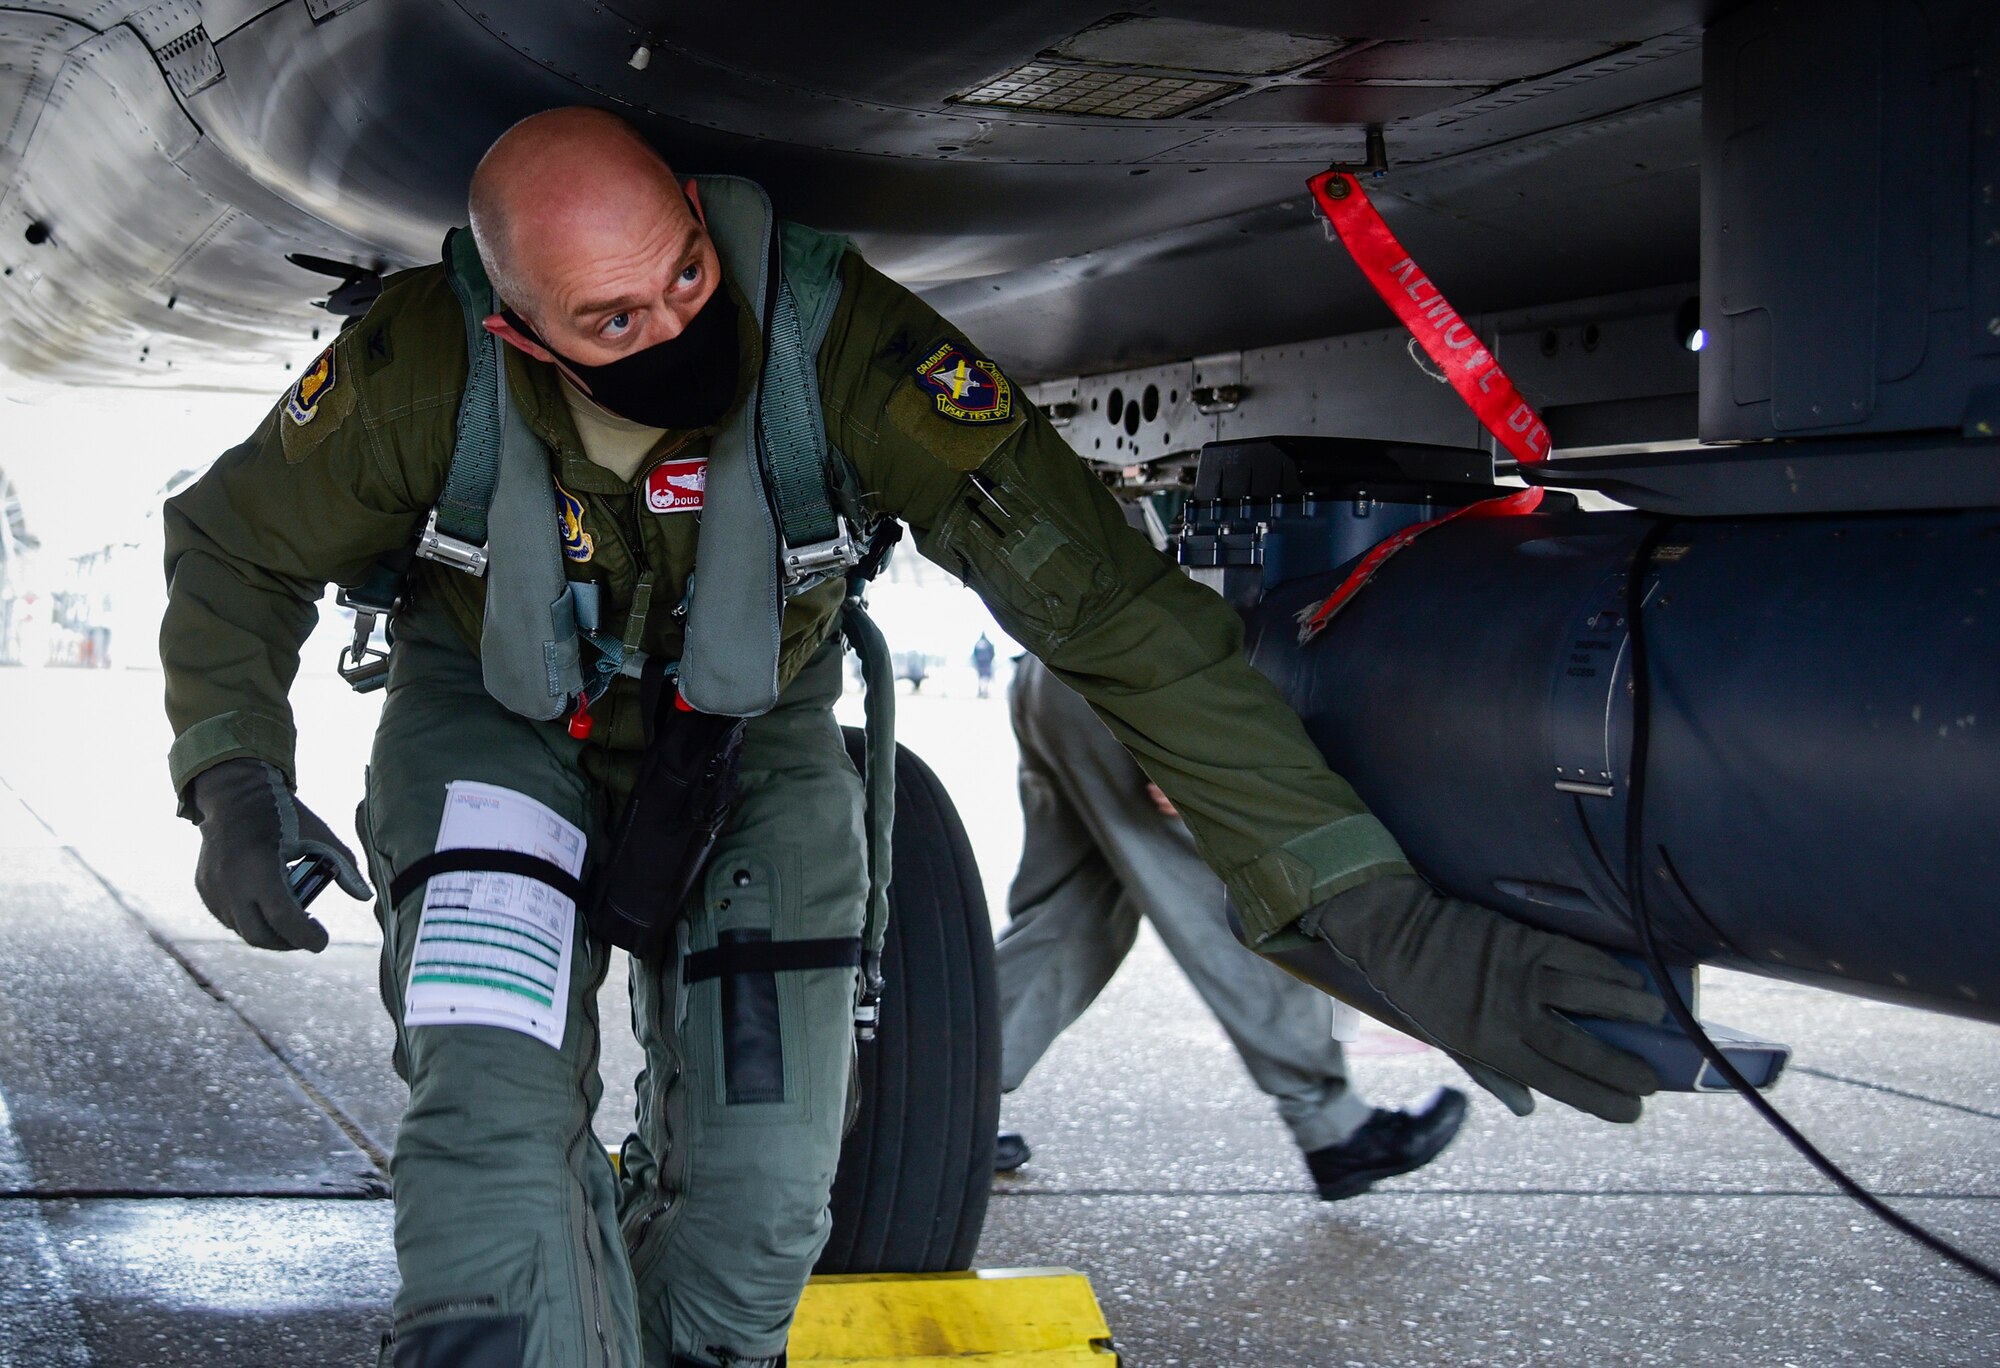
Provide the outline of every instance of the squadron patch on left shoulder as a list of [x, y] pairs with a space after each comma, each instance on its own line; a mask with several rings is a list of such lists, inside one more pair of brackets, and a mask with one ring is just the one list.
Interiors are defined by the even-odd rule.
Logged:
[[594, 556], [594, 539], [584, 528], [585, 505], [557, 481], [555, 485], [564, 558], [574, 562], [589, 562]]
[[285, 413], [294, 425], [304, 427], [317, 417], [320, 404], [333, 390], [337, 381], [334, 346], [329, 345], [307, 368], [287, 394], [284, 403]]
[[1003, 423], [1013, 415], [1012, 386], [997, 365], [959, 342], [945, 340], [933, 347], [913, 371], [919, 389], [929, 396], [938, 414], [956, 422], [970, 424]]

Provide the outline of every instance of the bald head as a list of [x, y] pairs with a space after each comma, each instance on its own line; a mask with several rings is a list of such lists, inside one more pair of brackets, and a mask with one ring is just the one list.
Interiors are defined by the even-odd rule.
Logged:
[[496, 292], [558, 350], [595, 364], [630, 349], [671, 338], [715, 288], [718, 262], [689, 198], [660, 154], [627, 122], [604, 110], [573, 107], [546, 111], [514, 124], [485, 154], [474, 173], [469, 195], [470, 226]]

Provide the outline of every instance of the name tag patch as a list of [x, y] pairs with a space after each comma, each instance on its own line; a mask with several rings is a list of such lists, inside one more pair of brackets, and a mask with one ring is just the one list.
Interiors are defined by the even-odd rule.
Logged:
[[657, 514], [697, 512], [703, 507], [707, 461], [706, 457], [666, 461], [653, 468], [646, 477], [646, 503], [649, 510]]

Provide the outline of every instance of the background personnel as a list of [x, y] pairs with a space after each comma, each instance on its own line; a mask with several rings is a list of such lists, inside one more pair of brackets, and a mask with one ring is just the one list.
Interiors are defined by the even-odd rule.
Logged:
[[[1150, 923], [1226, 1032], [1258, 1087], [1272, 1098], [1300, 1149], [1322, 1200], [1356, 1196], [1377, 1180], [1414, 1170], [1437, 1156], [1457, 1133], [1467, 1108], [1464, 1094], [1447, 1087], [1415, 1113], [1372, 1108], [1350, 1086], [1342, 1047], [1332, 1036], [1333, 999], [1261, 959], [1245, 955], [1226, 924], [1223, 884], [1202, 862], [1180, 817], [1079, 696], [1030, 657], [1017, 659], [1007, 697], [1020, 753], [1019, 781], [1025, 828], [1022, 858], [1008, 898], [1009, 921], [995, 950], [1003, 1047], [1002, 1090], [1017, 1089], [1056, 1038], [1094, 1001], [1129, 953], [1142, 917]], [[1010, 1171], [1031, 1157], [1023, 1136], [1006, 1132], [996, 1147], [995, 1169]]]

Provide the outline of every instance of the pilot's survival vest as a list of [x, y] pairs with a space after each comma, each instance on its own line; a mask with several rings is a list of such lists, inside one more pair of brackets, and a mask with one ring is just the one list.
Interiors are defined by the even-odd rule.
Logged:
[[[781, 620], [786, 600], [858, 567], [868, 548], [856, 476], [827, 438], [815, 361], [839, 301], [844, 238], [777, 222], [765, 192], [746, 179], [704, 177], [700, 183], [707, 226], [728, 276], [753, 312], [763, 340], [762, 370], [712, 440], [677, 684], [682, 698], [701, 712], [753, 717], [771, 709], [778, 697]], [[512, 711], [539, 721], [559, 717], [586, 686], [579, 630], [579, 601], [563, 568], [552, 453], [517, 411], [509, 393], [501, 341], [482, 326], [496, 305], [470, 233], [459, 228], [445, 239], [445, 266], [464, 315], [469, 364], [447, 482], [414, 553], [487, 580], [480, 651], [486, 690]], [[622, 669], [637, 674], [639, 661], [627, 658]]]
[[[894, 810], [893, 688], [886, 644], [861, 607], [857, 588], [879, 569], [899, 527], [864, 517], [857, 475], [828, 439], [815, 364], [839, 300], [845, 238], [776, 222], [768, 197], [751, 181], [716, 176], [700, 180], [706, 223], [726, 272], [754, 314], [763, 341], [762, 369], [711, 442], [677, 686], [681, 699], [700, 712], [748, 718], [769, 711], [777, 702], [782, 614], [787, 600], [840, 575], [849, 583], [841, 630], [862, 659], [867, 686], [864, 808], [869, 884], [855, 1016], [859, 1036], [871, 1040], [879, 1014]], [[482, 326], [494, 309], [493, 292], [469, 232], [459, 228], [445, 239], [445, 266], [464, 316], [469, 364], [444, 491], [431, 512], [413, 553], [487, 580], [480, 650], [484, 685], [509, 710], [540, 721], [558, 718], [584, 688], [581, 629], [587, 629], [601, 669], [605, 650], [619, 650], [578, 617], [591, 586], [568, 580], [561, 551], [554, 455], [524, 421], [508, 394], [502, 342]], [[411, 552], [380, 564], [367, 583], [342, 596], [357, 612], [355, 643], [343, 655], [341, 673], [360, 689], [384, 683], [387, 663], [367, 646], [375, 617], [397, 601]], [[621, 672], [643, 673], [635, 652], [622, 652]]]

